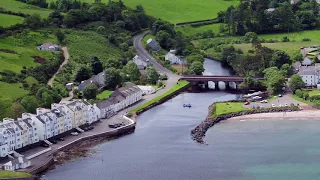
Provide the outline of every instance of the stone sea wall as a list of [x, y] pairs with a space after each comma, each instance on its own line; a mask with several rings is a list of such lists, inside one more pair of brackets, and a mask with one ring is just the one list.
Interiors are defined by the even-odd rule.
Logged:
[[[238, 112], [221, 115], [216, 117], [212, 117], [212, 113], [215, 109], [214, 104], [209, 107], [209, 112], [205, 120], [202, 122], [195, 128], [191, 131], [191, 136], [193, 140], [201, 144], [204, 144], [204, 140], [205, 134], [208, 129], [221, 121], [226, 120], [230, 118], [240, 116], [253, 114], [264, 113], [284, 112], [300, 111], [300, 108], [296, 106], [286, 107], [269, 108], [261, 109], [257, 109], [245, 110], [241, 112]], [[234, 101], [228, 101], [231, 102], [236, 102]]]

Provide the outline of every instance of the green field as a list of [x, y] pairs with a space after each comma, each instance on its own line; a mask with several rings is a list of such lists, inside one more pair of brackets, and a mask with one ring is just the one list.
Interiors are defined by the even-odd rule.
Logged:
[[215, 110], [212, 115], [213, 116], [218, 116], [224, 114], [232, 113], [236, 112], [240, 112], [246, 109], [246, 108], [243, 107], [243, 103], [241, 102], [230, 102], [228, 103], [216, 103], [214, 104], [215, 108]]
[[[0, 40], [0, 61], [1, 65], [0, 67], [0, 71], [8, 70], [19, 73], [23, 66], [29, 67], [33, 67], [39, 65], [39, 63], [34, 62], [34, 58], [31, 56], [39, 56], [48, 60], [49, 60], [55, 56], [53, 52], [45, 51], [41, 51], [36, 49], [37, 46], [46, 42], [56, 43], [56, 39], [54, 35], [48, 33], [44, 33], [44, 31], [39, 31], [37, 32], [28, 32], [17, 34], [1, 39]], [[6, 51], [10, 49], [10, 52]]]
[[1, 179], [10, 178], [19, 178], [32, 177], [32, 175], [28, 173], [24, 172], [16, 172], [8, 171], [0, 170], [0, 177]]
[[[141, 4], [144, 8], [147, 14], [151, 15], [157, 18], [160, 18], [175, 24], [178, 23], [191, 21], [211, 19], [216, 18], [219, 11], [226, 10], [230, 6], [239, 4], [239, 0], [122, 0], [126, 5], [134, 9], [137, 5]], [[92, 3], [95, 1], [93, 0], [81, 0], [81, 2], [85, 2]], [[110, 0], [102, 0], [102, 2], [106, 3]], [[55, 0], [51, 0], [47, 2], [54, 1]]]
[[15, 106], [14, 101], [28, 94], [29, 92], [26, 90], [24, 90], [21, 83], [11, 84], [10, 84], [3, 82], [0, 81], [0, 117], [1, 119], [5, 117], [13, 117], [14, 115], [14, 110], [13, 112], [14, 106]]
[[187, 81], [179, 81], [179, 83], [174, 85], [174, 87], [164, 93], [149, 101], [139, 106], [135, 109], [129, 112], [131, 114], [135, 113], [140, 110], [153, 104], [157, 102], [163, 98], [175, 92], [188, 85], [190, 83]]
[[110, 58], [120, 58], [121, 54], [120, 50], [115, 47], [109, 43], [109, 42], [104, 36], [93, 31], [68, 30], [67, 31], [66, 35], [67, 33], [68, 49], [72, 60], [73, 59], [80, 58], [86, 61], [90, 62], [90, 61], [93, 56], [97, 56], [102, 62], [104, 62]]
[[6, 14], [1, 14], [0, 12], [0, 26], [5, 27], [9, 27], [16, 24], [21, 23], [24, 21], [24, 18], [19, 16], [10, 15]]
[[219, 32], [220, 24], [210, 24], [212, 25], [208, 25], [197, 27], [188, 26], [180, 27], [179, 27], [174, 30], [182, 32], [184, 35], [189, 36], [190, 36], [190, 37], [195, 35], [199, 33], [205, 32], [206, 31], [211, 30], [213, 31], [215, 35], [220, 33]]
[[101, 93], [97, 95], [97, 99], [102, 100], [109, 98], [110, 94], [111, 95], [113, 91], [107, 90], [106, 90]]
[[7, 10], [15, 12], [21, 12], [27, 14], [34, 14], [36, 13], [41, 15], [41, 17], [46, 18], [52, 11], [48, 9], [46, 9], [31, 5], [14, 0], [0, 0], [0, 7], [4, 8]]

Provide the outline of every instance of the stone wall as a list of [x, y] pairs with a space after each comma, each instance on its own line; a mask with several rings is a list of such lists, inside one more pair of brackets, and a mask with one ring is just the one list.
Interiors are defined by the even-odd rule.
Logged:
[[253, 114], [264, 113], [283, 112], [300, 111], [299, 107], [295, 106], [287, 107], [271, 108], [259, 109], [245, 110], [241, 112], [238, 112], [226, 114], [215, 117], [211, 117], [212, 113], [215, 109], [214, 104], [209, 107], [209, 112], [205, 120], [199, 124], [196, 128], [191, 131], [191, 136], [193, 140], [201, 144], [203, 144], [206, 131], [217, 123], [221, 121], [226, 120], [230, 118], [240, 116]]

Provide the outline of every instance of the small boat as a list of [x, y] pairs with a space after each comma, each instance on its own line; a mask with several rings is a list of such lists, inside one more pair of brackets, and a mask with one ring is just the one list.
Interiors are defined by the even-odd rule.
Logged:
[[192, 107], [190, 103], [188, 104], [183, 104], [183, 107], [187, 107], [191, 108]]

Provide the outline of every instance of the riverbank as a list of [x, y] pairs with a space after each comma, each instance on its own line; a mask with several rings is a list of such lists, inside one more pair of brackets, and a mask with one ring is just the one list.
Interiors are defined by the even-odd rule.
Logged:
[[296, 111], [300, 111], [300, 108], [296, 106], [286, 107], [271, 108], [259, 109], [253, 109], [245, 110], [238, 112], [234, 112], [223, 114], [216, 116], [211, 116], [216, 113], [215, 112], [215, 104], [209, 106], [209, 112], [205, 120], [199, 124], [196, 128], [191, 131], [191, 136], [193, 140], [201, 144], [204, 144], [204, 138], [207, 131], [210, 128], [221, 121], [228, 120], [228, 119], [240, 116], [243, 117], [247, 115], [248, 116], [254, 114], [258, 116], [262, 114], [269, 115], [273, 113], [277, 112], [275, 118], [280, 116], [281, 117], [288, 112]]

